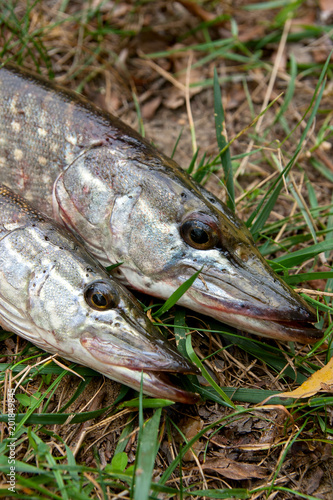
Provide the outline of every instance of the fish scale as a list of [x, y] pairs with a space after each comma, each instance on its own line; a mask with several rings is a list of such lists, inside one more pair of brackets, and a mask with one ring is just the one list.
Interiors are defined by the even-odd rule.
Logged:
[[32, 202], [41, 210], [57, 220], [76, 236], [82, 239], [86, 248], [105, 266], [121, 262], [113, 274], [125, 285], [145, 293], [166, 299], [199, 269], [200, 277], [179, 300], [180, 304], [245, 331], [286, 341], [315, 342], [323, 333], [312, 325], [317, 321], [315, 311], [274, 272], [259, 253], [248, 229], [223, 203], [188, 176], [175, 162], [161, 153], [120, 120], [94, 106], [81, 96], [67, 91], [17, 68], [7, 66], [0, 68], [0, 181]]

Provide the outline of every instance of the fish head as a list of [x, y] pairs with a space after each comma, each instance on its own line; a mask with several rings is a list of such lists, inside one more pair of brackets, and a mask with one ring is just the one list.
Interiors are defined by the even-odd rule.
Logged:
[[53, 231], [47, 233], [48, 251], [41, 254], [40, 261], [34, 268], [34, 275], [29, 284], [29, 314], [32, 324], [42, 333], [40, 342], [33, 341], [48, 351], [58, 353], [65, 358], [87, 366], [115, 380], [140, 390], [141, 376], [143, 383], [143, 391], [148, 394], [177, 401], [192, 403], [199, 399], [197, 395], [189, 393], [179, 388], [168, 378], [169, 374], [198, 373], [198, 369], [182, 356], [173, 345], [166, 340], [159, 331], [149, 320], [136, 300], [129, 291], [106, 273], [78, 244], [66, 239], [55, 237]]
[[[210, 193], [194, 185], [192, 189], [175, 179], [168, 178], [161, 182], [156, 181], [154, 190], [151, 185], [144, 196], [140, 196], [136, 204], [136, 212], [130, 216], [134, 219], [129, 248], [133, 250], [131, 259], [136, 259], [137, 272], [133, 273], [125, 268], [130, 283], [134, 283], [134, 287], [154, 295], [159, 295], [162, 288], [166, 298], [196, 272], [200, 270], [200, 274], [189, 290], [180, 298], [179, 303], [199, 312], [246, 331], [278, 339], [305, 342], [313, 342], [319, 339], [323, 333], [313, 327], [311, 323], [316, 321], [316, 316], [311, 307], [289, 287], [282, 280], [269, 266], [256, 247], [250, 231], [229, 209]], [[149, 206], [156, 206], [155, 210], [149, 209], [147, 201], [149, 196]], [[163, 188], [157, 189], [158, 185], [167, 187], [163, 193]]]
[[108, 148], [90, 151], [77, 160], [59, 179], [57, 187], [57, 209], [63, 222], [79, 235], [84, 235], [85, 244], [105, 266], [119, 261], [123, 263], [113, 274], [131, 288], [166, 299], [185, 281], [200, 269], [200, 274], [192, 286], [180, 299], [178, 303], [240, 329], [261, 335], [287, 341], [314, 342], [323, 335], [311, 323], [317, 322], [314, 310], [283, 281], [269, 266], [256, 247], [250, 232], [241, 220], [213, 195], [196, 183], [170, 159], [151, 153], [147, 145], [146, 155], [134, 147], [129, 148], [127, 142], [127, 149], [118, 153]]

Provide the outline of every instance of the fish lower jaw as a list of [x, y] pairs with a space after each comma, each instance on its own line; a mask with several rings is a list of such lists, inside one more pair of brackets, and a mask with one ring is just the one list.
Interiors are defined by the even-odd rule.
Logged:
[[210, 310], [209, 314], [222, 322], [246, 332], [255, 334], [259, 336], [275, 339], [275, 340], [299, 342], [305, 344], [312, 344], [321, 339], [323, 335], [322, 331], [315, 328], [311, 323], [299, 321], [286, 321], [262, 319], [244, 316], [230, 315], [230, 317], [224, 313], [220, 315], [218, 310], [213, 314]]
[[134, 389], [139, 392], [141, 387], [141, 378], [142, 380], [142, 387], [143, 393], [153, 397], [167, 399], [175, 402], [187, 404], [194, 404], [200, 402], [200, 397], [198, 394], [189, 392], [174, 385], [169, 378], [169, 374], [163, 372], [161, 373], [145, 371], [136, 371], [123, 367], [117, 367], [119, 366], [113, 368], [111, 373], [104, 371], [100, 368], [99, 370], [102, 374], [111, 379], [124, 384]]
[[288, 320], [275, 319], [273, 314], [269, 317], [264, 318], [260, 317], [259, 312], [257, 317], [253, 315], [241, 314], [236, 310], [227, 311], [226, 309], [219, 308], [219, 301], [215, 301], [212, 306], [204, 305], [188, 294], [180, 299], [179, 303], [200, 313], [214, 318], [219, 321], [245, 332], [252, 333], [263, 337], [272, 338], [276, 340], [299, 342], [305, 344], [310, 344], [314, 343], [322, 338], [323, 334], [321, 330], [317, 329], [309, 322], [305, 319], [296, 321]]

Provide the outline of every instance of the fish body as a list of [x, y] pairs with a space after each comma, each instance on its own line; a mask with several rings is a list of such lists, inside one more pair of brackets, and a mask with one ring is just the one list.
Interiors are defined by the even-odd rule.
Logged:
[[139, 390], [142, 376], [144, 393], [186, 403], [192, 403], [198, 400], [197, 396], [174, 386], [167, 378], [168, 373], [194, 373], [198, 370], [177, 352], [150, 322], [135, 299], [129, 291], [106, 273], [99, 263], [88, 254], [81, 244], [46, 216], [35, 210], [22, 198], [15, 194], [4, 185], [0, 185], [0, 324], [5, 328], [27, 339], [46, 351], [90, 367], [112, 379]]
[[238, 328], [264, 336], [307, 343], [316, 341], [323, 334], [311, 324], [317, 320], [314, 310], [276, 275], [259, 253], [247, 228], [222, 202], [194, 181], [172, 160], [163, 155], [129, 127], [113, 116], [97, 108], [83, 98], [13, 67], [1, 67], [0, 72], [0, 180], [35, 203], [39, 209], [55, 218], [83, 240], [86, 248], [105, 266], [122, 261], [115, 274], [125, 285], [155, 296], [167, 298], [187, 279], [201, 269], [200, 276], [178, 303]]

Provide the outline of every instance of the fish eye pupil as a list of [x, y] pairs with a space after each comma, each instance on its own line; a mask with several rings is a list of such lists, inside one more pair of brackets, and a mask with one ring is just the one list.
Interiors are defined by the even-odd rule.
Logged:
[[85, 288], [84, 293], [84, 297], [87, 304], [94, 309], [99, 311], [111, 309], [117, 307], [119, 300], [119, 296], [116, 290], [108, 283], [106, 283], [102, 281], [96, 281], [90, 284]]
[[100, 293], [96, 293], [92, 295], [92, 300], [95, 305], [100, 307], [104, 307], [107, 305], [107, 301], [105, 297], [105, 296]]
[[193, 241], [194, 242], [198, 244], [204, 244], [208, 242], [209, 238], [209, 236], [206, 231], [201, 228], [197, 227], [196, 227], [192, 229], [190, 233], [191, 238]]
[[[185, 242], [192, 247], [201, 250], [207, 250], [211, 249], [215, 247], [219, 244], [219, 240], [218, 231], [215, 227], [211, 227], [208, 222], [200, 220], [200, 218], [194, 219], [187, 220], [183, 222], [180, 228], [180, 233]], [[214, 224], [213, 220], [211, 224]]]

